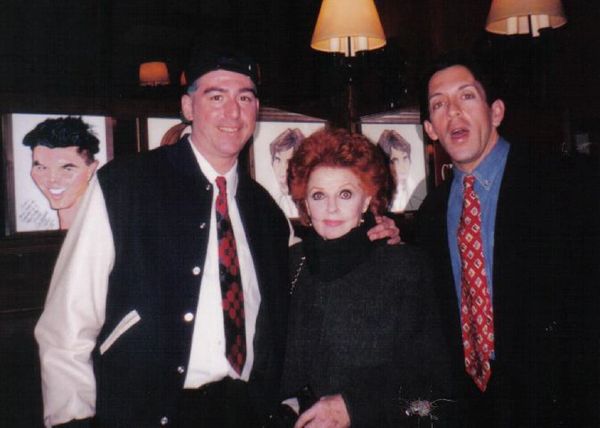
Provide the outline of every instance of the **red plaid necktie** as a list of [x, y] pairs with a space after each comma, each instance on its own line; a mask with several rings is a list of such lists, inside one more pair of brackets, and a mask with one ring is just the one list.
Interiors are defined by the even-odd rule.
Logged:
[[226, 183], [225, 177], [216, 177], [216, 182], [219, 192], [216, 201], [216, 214], [219, 257], [219, 271], [222, 295], [222, 302], [226, 343], [226, 355], [228, 360], [237, 373], [241, 374], [246, 359], [246, 345], [244, 316], [244, 302], [236, 244], [228, 211]]
[[458, 243], [461, 260], [461, 323], [466, 372], [471, 376], [479, 389], [485, 391], [491, 374], [490, 357], [494, 349], [494, 337], [493, 310], [488, 290], [481, 234], [481, 219], [480, 202], [473, 188], [474, 176], [469, 175], [464, 178], [464, 198], [462, 215], [458, 231]]

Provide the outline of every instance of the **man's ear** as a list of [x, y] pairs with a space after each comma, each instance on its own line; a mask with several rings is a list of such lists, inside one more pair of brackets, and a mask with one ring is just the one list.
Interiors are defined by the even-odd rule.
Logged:
[[193, 119], [192, 108], [192, 99], [190, 95], [186, 94], [184, 94], [181, 98], [181, 110], [184, 117], [187, 121], [192, 121]]
[[500, 99], [496, 99], [491, 105], [491, 112], [492, 124], [495, 128], [499, 127], [503, 120], [505, 112], [505, 106], [504, 102]]
[[426, 120], [425, 119], [424, 124], [425, 130], [427, 134], [432, 141], [437, 141], [439, 138], [432, 125], [430, 121]]

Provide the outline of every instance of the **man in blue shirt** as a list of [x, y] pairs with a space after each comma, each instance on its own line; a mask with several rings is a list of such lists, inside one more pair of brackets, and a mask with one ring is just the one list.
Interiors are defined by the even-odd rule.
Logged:
[[[595, 286], [599, 269], [593, 266], [587, 251], [598, 244], [598, 204], [585, 194], [585, 185], [573, 190], [573, 184], [585, 181], [574, 168], [567, 168], [563, 160], [533, 155], [526, 145], [510, 144], [499, 135], [498, 129], [504, 117], [505, 103], [494, 95], [479, 67], [469, 58], [459, 55], [448, 55], [437, 62], [428, 74], [425, 131], [432, 140], [439, 141], [451, 158], [454, 166], [454, 177], [429, 194], [418, 212], [417, 239], [428, 251], [436, 268], [436, 285], [449, 347], [454, 361], [456, 393], [463, 427], [597, 426], [598, 368], [598, 346], [597, 323], [590, 321], [597, 298]], [[483, 266], [476, 264], [483, 288], [475, 292], [467, 285], [470, 266], [460, 247], [459, 229], [464, 226], [463, 202], [474, 194], [477, 200], [476, 255], [480, 253]], [[475, 322], [490, 327], [484, 335], [467, 317], [474, 313]], [[462, 190], [466, 176], [473, 181], [472, 189]], [[490, 310], [480, 317], [479, 308], [489, 303]], [[486, 348], [486, 352], [480, 351], [472, 342]], [[473, 347], [477, 350], [470, 356], [468, 350]]]

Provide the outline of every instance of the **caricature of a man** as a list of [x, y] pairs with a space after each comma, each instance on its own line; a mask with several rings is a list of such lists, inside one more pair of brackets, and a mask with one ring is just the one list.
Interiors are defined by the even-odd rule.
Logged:
[[391, 171], [396, 184], [396, 189], [390, 210], [397, 211], [414, 210], [419, 206], [412, 206], [413, 203], [412, 198], [416, 188], [416, 184], [410, 175], [411, 161], [411, 145], [401, 134], [394, 130], [384, 130], [381, 135], [377, 143], [387, 155], [389, 159]]
[[289, 128], [284, 131], [274, 140], [270, 144], [271, 164], [276, 177], [280, 192], [278, 195], [274, 195], [275, 199], [286, 214], [295, 216], [296, 208], [289, 194], [289, 190], [287, 180], [287, 176], [288, 164], [295, 151], [305, 137], [299, 129], [293, 129]]
[[99, 140], [93, 133], [88, 125], [79, 118], [73, 117], [62, 117], [55, 119], [48, 119], [40, 123], [24, 137], [23, 144], [32, 149], [32, 161], [31, 176], [37, 186], [48, 200], [52, 209], [57, 210], [60, 228], [64, 230], [69, 228], [76, 214], [80, 200], [99, 163], [93, 156], [99, 151]]

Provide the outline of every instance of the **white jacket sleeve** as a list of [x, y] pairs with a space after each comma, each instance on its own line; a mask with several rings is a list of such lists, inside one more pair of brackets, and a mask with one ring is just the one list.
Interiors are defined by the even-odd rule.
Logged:
[[104, 322], [108, 279], [114, 262], [115, 250], [103, 194], [96, 177], [94, 176], [82, 200], [76, 218], [66, 237], [55, 266], [43, 313], [35, 329], [40, 354], [45, 426], [51, 426], [72, 420], [90, 417], [95, 414], [96, 388], [91, 355], [96, 343], [96, 339]]

